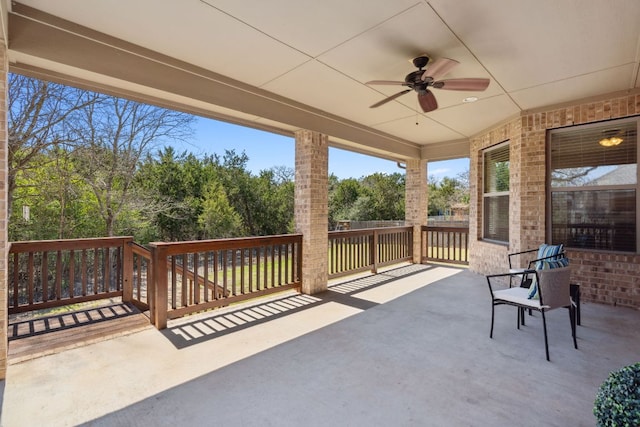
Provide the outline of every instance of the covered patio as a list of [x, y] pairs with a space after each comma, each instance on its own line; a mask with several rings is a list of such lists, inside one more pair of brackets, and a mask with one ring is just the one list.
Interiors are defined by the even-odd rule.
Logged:
[[[559, 310], [548, 315], [551, 363], [546, 363], [540, 318], [527, 318], [527, 326], [517, 331], [514, 309], [498, 308], [493, 340], [489, 339], [490, 299], [484, 275], [504, 271], [507, 253], [528, 249], [553, 239], [552, 197], [567, 189], [549, 190], [553, 168], [551, 134], [562, 144], [567, 127], [608, 132], [625, 124], [624, 141], [636, 150], [621, 162], [596, 162], [595, 166], [636, 166], [640, 109], [640, 2], [620, 0], [613, 5], [600, 1], [536, 1], [524, 5], [506, 0], [371, 1], [309, 2], [290, 0], [259, 2], [139, 0], [116, 6], [108, 2], [22, 0], [1, 2], [0, 96], [6, 118], [7, 73], [14, 72], [290, 136], [296, 140], [296, 233], [301, 240], [300, 295], [292, 292], [242, 308], [235, 306], [180, 320], [156, 319], [156, 327], [17, 364], [7, 364], [8, 219], [7, 198], [10, 140], [6, 119], [0, 119], [0, 292], [0, 370], [3, 425], [425, 425], [594, 425], [592, 411], [596, 390], [610, 371], [637, 361], [640, 350], [640, 235], [638, 171], [614, 190], [624, 192], [624, 210], [611, 203], [599, 219], [610, 220], [611, 212], [624, 211], [624, 246], [569, 246], [575, 282], [583, 288], [582, 323], [577, 332], [579, 351], [572, 347], [567, 314]], [[346, 149], [398, 162], [406, 172], [405, 221], [413, 231], [413, 265], [341, 283], [328, 282], [328, 147]], [[470, 157], [469, 270], [420, 264], [420, 229], [426, 223], [428, 162]], [[434, 89], [439, 107], [427, 112], [410, 92], [377, 108], [369, 108], [405, 88], [368, 85], [372, 79], [401, 80], [416, 68], [407, 60], [425, 53], [435, 61], [443, 57], [460, 63], [445, 78], [489, 78], [487, 91], [471, 93]], [[487, 160], [506, 161], [510, 187], [486, 189]], [[578, 215], [596, 211], [586, 204], [574, 216], [581, 227], [590, 224]], [[157, 257], [163, 267], [157, 276], [166, 279], [166, 258]], [[573, 160], [577, 145], [565, 157]]]
[[636, 361], [640, 350], [640, 311], [592, 303], [582, 304], [582, 326], [577, 328], [579, 350], [573, 349], [567, 312], [558, 309], [548, 315], [551, 363], [545, 361], [540, 317], [527, 318], [527, 326], [517, 331], [515, 308], [498, 307], [494, 339], [489, 339], [490, 299], [485, 277], [464, 269], [443, 266], [405, 265], [370, 276], [343, 279], [331, 283], [328, 291], [315, 295], [289, 294], [171, 322], [163, 332], [150, 328], [137, 333], [9, 366], [3, 392], [2, 420], [4, 426], [41, 425], [200, 425], [253, 426], [395, 425], [594, 426], [592, 411], [596, 390], [611, 370]]

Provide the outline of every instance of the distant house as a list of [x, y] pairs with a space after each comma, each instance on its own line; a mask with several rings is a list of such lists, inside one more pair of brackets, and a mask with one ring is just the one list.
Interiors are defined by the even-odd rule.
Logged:
[[635, 183], [637, 174], [637, 164], [626, 164], [622, 165], [618, 165], [611, 171], [585, 184], [591, 186], [622, 185], [631, 183]]

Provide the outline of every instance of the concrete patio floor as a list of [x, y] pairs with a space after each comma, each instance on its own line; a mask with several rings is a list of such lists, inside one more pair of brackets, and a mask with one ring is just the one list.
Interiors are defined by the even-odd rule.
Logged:
[[548, 315], [551, 362], [546, 362], [540, 316], [527, 317], [527, 326], [517, 331], [515, 308], [497, 307], [494, 339], [489, 339], [490, 299], [485, 278], [464, 269], [440, 266], [406, 265], [375, 276], [347, 280], [318, 296], [290, 294], [172, 322], [166, 331], [151, 329], [9, 366], [7, 378], [2, 384], [2, 426], [59, 426], [83, 424], [101, 426], [164, 425], [261, 426], [595, 426], [592, 410], [597, 388], [610, 371], [640, 360], [640, 311], [588, 303], [582, 304], [582, 325], [577, 329], [579, 350], [573, 349], [567, 310], [555, 310]]

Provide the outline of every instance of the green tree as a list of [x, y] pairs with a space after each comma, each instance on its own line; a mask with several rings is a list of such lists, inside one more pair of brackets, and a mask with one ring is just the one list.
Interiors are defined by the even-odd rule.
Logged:
[[335, 181], [329, 188], [329, 222], [332, 227], [340, 220], [353, 220], [352, 215], [357, 215], [352, 210], [357, 200], [364, 191], [361, 186], [360, 182], [356, 179], [351, 178], [342, 180], [338, 180], [333, 174], [332, 176]]
[[204, 234], [205, 238], [223, 238], [243, 236], [244, 232], [241, 218], [229, 203], [225, 192], [220, 183], [216, 181], [211, 181], [206, 189], [202, 212], [199, 217], [198, 221], [204, 230]]
[[400, 173], [387, 174], [379, 173], [375, 173], [362, 178], [362, 186], [365, 190], [361, 197], [365, 198], [366, 203], [363, 203], [363, 210], [359, 215], [361, 220], [402, 220], [405, 216], [404, 196], [405, 192], [405, 176]]
[[[16, 188], [13, 195], [15, 205], [22, 209], [18, 209], [13, 212], [9, 222], [9, 237], [11, 241], [42, 239], [54, 239], [104, 236], [103, 228], [98, 220], [95, 199], [90, 189], [76, 174], [69, 153], [60, 147], [59, 149], [33, 157], [29, 167], [19, 171], [16, 175]], [[23, 208], [28, 214], [28, 218], [23, 215]]]
[[136, 186], [142, 189], [147, 198], [145, 211], [156, 229], [156, 236], [161, 240], [174, 241], [199, 239], [204, 235], [199, 223], [199, 218], [203, 211], [202, 203], [205, 197], [205, 191], [216, 173], [213, 159], [209, 157], [198, 159], [192, 154], [182, 153], [178, 155], [172, 147], [166, 147], [154, 156], [148, 155], [141, 166], [136, 178]]
[[246, 168], [248, 157], [245, 153], [238, 154], [233, 150], [226, 150], [221, 162], [217, 157], [219, 176], [222, 184], [226, 192], [229, 202], [240, 216], [248, 235], [257, 236], [261, 234], [259, 217], [263, 208], [260, 202], [259, 191], [255, 186], [250, 173]]
[[434, 176], [429, 177], [428, 189], [429, 193], [428, 200], [428, 216], [444, 215], [451, 212], [453, 207], [458, 204], [469, 204], [468, 170], [459, 174], [455, 178], [445, 177], [439, 180]]

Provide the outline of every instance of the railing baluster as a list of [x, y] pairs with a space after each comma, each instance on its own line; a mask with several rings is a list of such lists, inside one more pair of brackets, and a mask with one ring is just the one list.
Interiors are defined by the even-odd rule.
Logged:
[[93, 270], [93, 280], [94, 278], [93, 287], [93, 291], [96, 296], [98, 293], [98, 273], [100, 269], [99, 264], [99, 249], [95, 247], [94, 251]]
[[69, 298], [73, 298], [75, 293], [75, 253], [73, 249], [72, 248], [69, 252], [69, 273], [68, 277], [69, 289]]
[[199, 255], [197, 252], [193, 254], [193, 270], [194, 274], [193, 285], [193, 296], [194, 294], [193, 303], [196, 304], [200, 304], [200, 283], [199, 279], [200, 275], [199, 270]]
[[103, 259], [103, 290], [105, 293], [111, 291], [111, 259], [110, 248], [104, 248], [103, 251], [104, 256]]
[[254, 250], [255, 249], [251, 248], [248, 251], [248, 275], [249, 287], [249, 291], [251, 294], [254, 290], [253, 285], [254, 287], [254, 282], [253, 278], [254, 272], [253, 264], [254, 254]]
[[60, 300], [62, 297], [62, 289], [61, 285], [62, 281], [62, 252], [58, 249], [56, 256], [56, 268], [55, 291], [55, 299]]
[[231, 259], [232, 287], [232, 295], [237, 295], [236, 278], [236, 260], [237, 256], [235, 248], [230, 251], [231, 255]]
[[81, 255], [81, 270], [82, 292], [82, 296], [86, 296], [87, 294], [87, 284], [88, 280], [87, 273], [87, 253], [86, 249], [83, 249]]
[[30, 305], [34, 304], [34, 271], [33, 264], [34, 260], [33, 256], [33, 252], [29, 252], [28, 256], [27, 277], [27, 284], [28, 304]]
[[13, 285], [14, 291], [13, 298], [13, 308], [17, 308], [19, 305], [19, 257], [20, 253], [13, 253]]
[[219, 295], [218, 292], [219, 288], [218, 273], [218, 251], [214, 251], [213, 254], [214, 277], [214, 299], [217, 300], [219, 299]]
[[245, 281], [245, 249], [241, 249], [239, 250], [240, 256], [240, 286], [241, 294], [244, 294], [243, 295], [247, 293], [247, 287]]
[[203, 254], [203, 294], [205, 303], [210, 301], [209, 290], [209, 252], [205, 251]]
[[175, 310], [177, 307], [177, 282], [176, 261], [176, 257], [172, 255], [171, 260], [171, 307]]

